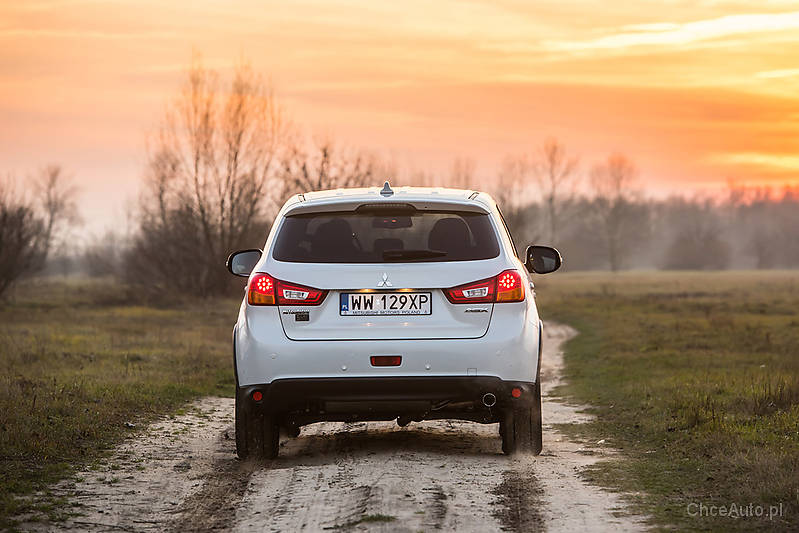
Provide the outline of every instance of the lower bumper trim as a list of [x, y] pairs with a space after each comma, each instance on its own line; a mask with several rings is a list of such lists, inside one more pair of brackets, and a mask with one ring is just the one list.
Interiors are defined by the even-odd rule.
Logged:
[[[286, 416], [292, 413], [311, 415], [316, 414], [371, 414], [377, 419], [413, 413], [417, 414], [450, 406], [461, 405], [469, 406], [469, 410], [488, 408], [483, 405], [483, 396], [488, 392], [496, 396], [496, 403], [492, 408], [496, 410], [528, 406], [534, 399], [535, 382], [506, 381], [494, 376], [427, 376], [423, 377], [380, 377], [280, 379], [268, 384], [257, 384], [241, 387], [242, 397], [247, 399], [246, 407]], [[251, 398], [256, 391], [261, 392], [262, 400], [257, 402]], [[511, 392], [517, 388], [522, 393], [515, 397]]]

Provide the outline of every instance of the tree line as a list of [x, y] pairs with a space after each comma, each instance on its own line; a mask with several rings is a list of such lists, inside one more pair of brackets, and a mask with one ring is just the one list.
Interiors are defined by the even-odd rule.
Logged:
[[16, 181], [9, 176], [0, 180], [0, 298], [19, 278], [39, 272], [44, 269], [54, 245], [59, 239], [65, 228], [78, 222], [79, 218], [75, 201], [75, 189], [61, 167], [53, 164], [42, 169], [28, 180], [31, 185], [27, 190], [20, 190]]
[[[651, 269], [696, 270], [799, 268], [799, 186], [757, 187], [728, 184], [725, 195], [710, 197], [698, 195], [655, 199], [646, 196], [636, 165], [623, 154], [610, 154], [605, 160], [586, 167], [557, 139], [548, 139], [525, 155], [507, 158], [488, 188], [502, 209], [518, 249], [534, 243], [554, 245], [563, 253], [565, 270], [600, 270]], [[475, 168], [460, 161], [453, 166], [454, 181], [468, 188], [485, 189], [472, 174], [464, 177], [463, 168]]]
[[130, 234], [111, 232], [86, 244], [79, 252], [58, 235], [79, 219], [75, 206], [75, 191], [59, 166], [45, 167], [34, 180], [33, 193], [17, 193], [11, 180], [0, 180], [0, 296], [16, 279], [42, 270], [49, 263], [78, 265], [91, 276], [115, 276], [149, 293], [181, 292], [204, 297], [227, 293], [235, 284], [222, 266], [223, 258], [236, 249], [261, 246], [279, 206], [294, 193], [341, 187], [375, 186], [390, 178], [393, 185], [434, 185], [486, 190], [496, 198], [519, 249], [533, 242], [554, 245], [560, 249], [570, 270], [649, 268], [688, 269], [759, 268], [793, 268], [799, 266], [799, 189], [772, 190], [730, 186], [727, 199], [673, 197], [659, 200], [644, 197], [636, 165], [623, 154], [610, 154], [605, 160], [587, 167], [558, 140], [548, 139], [528, 153], [506, 158], [491, 181], [478, 177], [474, 160], [457, 157], [447, 175], [438, 177], [427, 171], [399, 172], [396, 165], [372, 153], [344, 148], [328, 138], [309, 138], [292, 123], [265, 80], [247, 64], [239, 65], [228, 80], [196, 61], [190, 66], [180, 92], [168, 105], [155, 134], [149, 139], [144, 177], [144, 191], [134, 211]]

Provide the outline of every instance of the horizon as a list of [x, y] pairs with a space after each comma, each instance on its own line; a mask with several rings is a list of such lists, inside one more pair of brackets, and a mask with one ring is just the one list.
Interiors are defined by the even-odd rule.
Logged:
[[304, 133], [331, 137], [340, 145], [378, 153], [405, 171], [424, 169], [444, 177], [457, 157], [474, 159], [479, 180], [491, 179], [506, 156], [533, 152], [549, 136], [559, 139], [580, 162], [583, 173], [615, 151], [626, 155], [638, 168], [642, 187], [652, 196], [712, 194], [726, 190], [729, 181], [752, 186], [798, 185], [799, 175], [799, 2], [774, 1], [750, 7], [734, 2], [617, 4], [597, 9], [582, 0], [571, 3], [469, 2], [391, 4], [306, 2], [290, 5], [241, 1], [223, 4], [72, 0], [53, 0], [15, 4], [0, 2], [0, 62], [0, 172], [22, 179], [48, 163], [60, 164], [81, 189], [79, 200], [87, 232], [113, 226], [128, 201], [135, 201], [146, 158], [146, 137], [157, 127], [166, 105], [176, 97], [194, 50], [201, 53], [205, 66], [220, 71], [223, 78], [242, 58], [272, 82], [277, 100]]

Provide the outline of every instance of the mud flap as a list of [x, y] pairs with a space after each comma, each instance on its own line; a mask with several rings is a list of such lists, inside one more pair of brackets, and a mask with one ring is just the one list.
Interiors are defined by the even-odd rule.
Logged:
[[235, 417], [235, 435], [237, 455], [242, 460], [253, 457], [272, 459], [277, 457], [279, 449], [279, 428], [275, 416], [261, 411], [248, 409], [245, 394], [242, 390], [237, 387], [236, 394]]

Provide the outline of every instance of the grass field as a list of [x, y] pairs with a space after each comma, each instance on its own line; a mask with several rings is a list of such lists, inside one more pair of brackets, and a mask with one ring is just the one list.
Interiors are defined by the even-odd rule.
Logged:
[[46, 489], [50, 483], [69, 474], [75, 466], [89, 463], [136, 428], [130, 428], [126, 423], [140, 427], [155, 416], [178, 408], [188, 399], [201, 395], [216, 394], [233, 395], [231, 333], [238, 303], [233, 300], [183, 303], [173, 308], [157, 308], [131, 304], [131, 293], [111, 282], [56, 282], [35, 280], [19, 288], [13, 301], [0, 306], [0, 461], [0, 530], [13, 524], [13, 515], [33, 511], [52, 515], [64, 509], [51, 499], [21, 500], [16, 496]]
[[[623, 457], [598, 464], [588, 475], [597, 483], [633, 493], [635, 506], [653, 515], [656, 525], [703, 530], [799, 530], [799, 272], [719, 272], [714, 273], [570, 274], [539, 278], [538, 297], [543, 317], [570, 323], [581, 332], [566, 346], [566, 393], [578, 401], [592, 404], [596, 422], [566, 430], [594, 442], [604, 439], [622, 452]], [[756, 514], [762, 505], [764, 517], [707, 516], [712, 514]]]
[[[657, 525], [709, 530], [799, 529], [799, 272], [732, 273], [558, 274], [537, 279], [538, 297], [543, 317], [570, 323], [581, 333], [567, 345], [565, 393], [581, 403], [592, 403], [597, 422], [565, 429], [594, 443], [602, 439], [623, 452], [617, 459], [600, 463], [587, 474], [595, 483], [634, 493], [633, 505], [653, 516]], [[11, 517], [20, 512], [36, 511], [53, 515], [69, 510], [52, 499], [20, 500], [15, 496], [43, 490], [78, 466], [91, 464], [113, 445], [157, 415], [179, 409], [187, 399], [209, 394], [232, 395], [230, 336], [238, 300], [186, 301], [169, 308], [137, 305], [128, 291], [111, 282], [56, 282], [36, 280], [17, 289], [15, 299], [0, 308], [0, 527], [12, 525]], [[750, 503], [765, 509], [782, 504], [780, 517], [731, 518], [692, 516], [711, 506], [744, 506], [748, 512]]]

